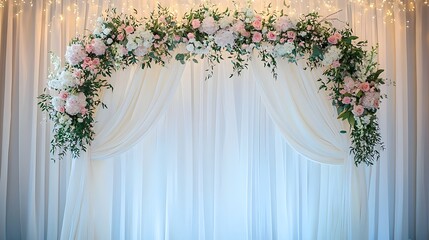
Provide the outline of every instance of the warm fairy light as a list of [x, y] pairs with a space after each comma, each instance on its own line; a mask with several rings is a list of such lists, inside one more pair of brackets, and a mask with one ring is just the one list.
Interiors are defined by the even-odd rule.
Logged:
[[[395, 22], [395, 13], [400, 12], [411, 12], [415, 11], [417, 5], [429, 7], [429, 0], [345, 0], [348, 6], [357, 8], [357, 10], [362, 16], [362, 12], [374, 21], [381, 16], [384, 23], [391, 23]], [[68, 1], [63, 7], [63, 0], [39, 0], [44, 2], [42, 11], [46, 14], [50, 13], [51, 9], [63, 8], [63, 13], [66, 11], [73, 13], [72, 17], [79, 21], [81, 13], [79, 6], [89, 6], [89, 8], [110, 7], [114, 7], [119, 9], [125, 13], [134, 13], [134, 7], [146, 8], [148, 9], [138, 9], [140, 14], [144, 14], [147, 10], [151, 10], [156, 7], [156, 1], [150, 2], [149, 0], [146, 5], [140, 5], [138, 0], [119, 0], [115, 1], [111, 0], [104, 1], [100, 0], [80, 0]], [[308, 0], [305, 6], [303, 0], [283, 0], [275, 2], [281, 2], [276, 8], [284, 8], [289, 15], [294, 16], [303, 11], [299, 7], [303, 7], [305, 11], [323, 11], [327, 13], [337, 12], [339, 9], [335, 0]], [[35, 6], [36, 0], [0, 0], [0, 8], [4, 8], [8, 5], [13, 8], [14, 13], [17, 17], [30, 8]], [[195, 0], [188, 0], [187, 3], [175, 4], [170, 6], [172, 10], [182, 14], [190, 9], [195, 4]], [[253, 6], [262, 4], [265, 6], [273, 0], [246, 0], [244, 4]], [[88, 22], [93, 23], [97, 17], [95, 13], [88, 16]], [[65, 16], [61, 15], [57, 17], [51, 15], [51, 20], [56, 19], [64, 20]], [[204, 0], [205, 3], [211, 3], [216, 1]], [[89, 11], [84, 7], [85, 11]], [[70, 16], [69, 12], [66, 16]], [[102, 6], [97, 5], [102, 3]]]

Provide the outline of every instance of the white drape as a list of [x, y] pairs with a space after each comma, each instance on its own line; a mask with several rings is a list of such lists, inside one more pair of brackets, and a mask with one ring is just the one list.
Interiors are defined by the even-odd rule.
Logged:
[[106, 239], [100, 236], [99, 232], [105, 232], [105, 228], [98, 232], [94, 232], [94, 225], [108, 219], [109, 215], [102, 217], [92, 214], [93, 205], [100, 205], [108, 196], [103, 196], [100, 202], [93, 201], [92, 196], [96, 188], [92, 188], [93, 172], [99, 168], [93, 168], [92, 161], [96, 159], [107, 159], [127, 150], [144, 137], [152, 126], [162, 115], [170, 104], [180, 80], [184, 66], [178, 62], [171, 62], [164, 66], [156, 65], [149, 69], [142, 70], [137, 66], [133, 66], [130, 70], [117, 72], [112, 77], [115, 94], [110, 91], [105, 93], [102, 99], [109, 107], [108, 109], [98, 109], [96, 117], [96, 139], [84, 154], [78, 159], [73, 159], [71, 174], [68, 187], [68, 200], [66, 201], [64, 219], [61, 235], [61, 239], [85, 239], [89, 238]]
[[[428, 80], [429, 33], [425, 25], [429, 20], [428, 8], [420, 1], [416, 1], [414, 12], [392, 11], [396, 21], [383, 23], [385, 11], [367, 10], [346, 1], [336, 1], [338, 8], [343, 10], [337, 18], [347, 19], [360, 37], [380, 46], [379, 58], [388, 78], [396, 81], [396, 87], [390, 86], [384, 88], [390, 97], [382, 105], [380, 124], [386, 147], [379, 162], [370, 168], [353, 168], [346, 166], [325, 166], [303, 159], [284, 144], [274, 127], [262, 128], [269, 120], [252, 115], [257, 109], [242, 111], [243, 116], [249, 116], [248, 131], [240, 131], [240, 139], [246, 139], [250, 147], [242, 148], [241, 140], [226, 141], [234, 125], [223, 126], [227, 130], [224, 138], [218, 138], [214, 151], [204, 152], [183, 145], [181, 136], [193, 126], [188, 118], [199, 116], [207, 119], [200, 126], [223, 123], [219, 118], [208, 118], [203, 114], [183, 115], [182, 124], [171, 117], [172, 108], [154, 132], [146, 136], [141, 145], [134, 146], [133, 150], [143, 151], [146, 158], [142, 161], [137, 158], [143, 154], [132, 151], [118, 157], [128, 161], [115, 160], [93, 161], [90, 167], [92, 201], [100, 204], [91, 210], [91, 214], [112, 232], [104, 233], [93, 231], [86, 234], [119, 238], [137, 238], [141, 236], [165, 236], [169, 233], [183, 231], [193, 238], [222, 234], [219, 227], [235, 226], [237, 230], [255, 238], [275, 234], [296, 239], [315, 238], [329, 235], [335, 221], [328, 220], [334, 205], [349, 204], [361, 209], [350, 208], [350, 212], [335, 211], [342, 219], [350, 219], [345, 233], [342, 224], [337, 225], [339, 237], [351, 238], [351, 226], [362, 226], [362, 239], [427, 239], [429, 235], [429, 187], [428, 183], [429, 133], [426, 124], [429, 120], [428, 101]], [[44, 117], [36, 108], [36, 97], [45, 86], [48, 64], [47, 52], [51, 50], [62, 56], [67, 43], [75, 34], [91, 28], [91, 20], [111, 3], [124, 7], [141, 7], [142, 1], [125, 1], [96, 1], [90, 4], [79, 1], [65, 1], [49, 5], [43, 1], [33, 1], [34, 6], [24, 5], [23, 14], [14, 15], [20, 8], [12, 8], [12, 1], [7, 1], [4, 8], [0, 8], [0, 73], [1, 156], [0, 169], [0, 239], [55, 239], [61, 235], [66, 201], [71, 201], [70, 185], [73, 161], [51, 162], [49, 156], [49, 125], [44, 124]], [[235, 162], [236, 158], [213, 155], [222, 147], [227, 147], [233, 153], [233, 146], [239, 146], [240, 152], [231, 156], [245, 156], [249, 163]], [[329, 197], [343, 188], [342, 178], [360, 190], [355, 196], [344, 191], [337, 200]], [[206, 146], [208, 133], [193, 131], [193, 146]], [[233, 199], [242, 185], [252, 190], [245, 196], [252, 204], [243, 205], [237, 204], [243, 196]], [[318, 4], [311, 1], [296, 1], [298, 11], [305, 12]], [[199, 159], [219, 159], [195, 163], [184, 157], [195, 151], [200, 152]], [[227, 211], [246, 213], [249, 220], [239, 220], [239, 215], [227, 216]], [[182, 1], [164, 1], [183, 13]], [[74, 19], [73, 4], [79, 6], [80, 21]], [[276, 145], [264, 134], [269, 132], [276, 136]], [[236, 107], [235, 116], [246, 108]], [[199, 99], [199, 96], [187, 96], [182, 99]], [[191, 224], [199, 228], [186, 231]], [[346, 214], [363, 217], [355, 220]], [[100, 196], [112, 196], [99, 202]], [[280, 6], [282, 1], [274, 1], [274, 6]], [[221, 97], [211, 97], [210, 103]], [[104, 211], [106, 206], [112, 206], [111, 210]], [[291, 214], [285, 209], [296, 209]], [[375, 7], [383, 2], [376, 0]], [[132, 160], [139, 163], [128, 165]], [[188, 1], [188, 7], [195, 2]], [[254, 4], [263, 5], [262, 1]], [[81, 220], [94, 221], [89, 218]]]
[[348, 149], [349, 143], [346, 135], [341, 135], [340, 131], [345, 129], [337, 119], [335, 110], [329, 103], [327, 95], [322, 91], [318, 91], [318, 83], [314, 80], [321, 77], [322, 70], [306, 71], [302, 69], [302, 64], [296, 65], [288, 63], [287, 60], [278, 60], [278, 79], [274, 80], [269, 69], [265, 68], [262, 62], [254, 60], [252, 64], [259, 91], [268, 110], [270, 115], [285, 136], [289, 144], [294, 147], [297, 151], [309, 158], [319, 162], [331, 164], [343, 164], [348, 155]]

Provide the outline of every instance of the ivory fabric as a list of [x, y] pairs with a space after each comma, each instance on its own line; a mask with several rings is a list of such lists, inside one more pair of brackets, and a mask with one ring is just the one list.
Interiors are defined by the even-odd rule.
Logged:
[[[343, 11], [334, 17], [350, 22], [356, 34], [373, 45], [379, 43], [379, 60], [387, 78], [395, 83], [384, 87], [389, 99], [384, 100], [379, 116], [382, 134], [386, 147], [379, 162], [372, 166], [355, 168], [349, 159], [338, 165], [321, 164], [298, 153], [298, 147], [286, 144], [284, 133], [256, 83], [246, 84], [250, 77], [243, 78], [241, 83], [218, 74], [216, 81], [204, 82], [203, 66], [187, 66], [172, 101], [158, 94], [150, 97], [172, 102], [168, 108], [145, 116], [149, 119], [140, 129], [147, 134], [126, 152], [119, 153], [119, 147], [105, 156], [89, 161], [67, 159], [53, 162], [49, 151], [51, 128], [45, 117], [36, 107], [36, 98], [46, 85], [49, 50], [64, 56], [66, 45], [73, 36], [84, 33], [103, 10], [112, 4], [122, 9], [132, 6], [138, 9], [154, 8], [155, 4], [138, 1], [65, 1], [60, 4], [48, 5], [46, 1], [33, 1], [33, 7], [24, 5], [22, 14], [15, 15], [19, 11], [10, 0], [0, 10], [0, 111], [1, 151], [0, 174], [0, 239], [43, 239], [99, 237], [103, 239], [168, 238], [174, 239], [180, 235], [195, 239], [211, 239], [232, 236], [246, 239], [283, 237], [287, 239], [327, 238], [354, 239], [429, 239], [429, 194], [428, 183], [429, 133], [426, 124], [429, 120], [429, 112], [427, 107], [429, 39], [427, 26], [429, 11], [422, 1], [415, 1], [415, 12], [404, 12], [396, 8], [392, 13], [396, 20], [391, 23], [383, 11], [358, 6], [347, 1], [329, 1]], [[123, 112], [120, 88], [126, 89], [127, 85], [118, 85], [108, 109]], [[159, 1], [183, 13], [199, 1]], [[299, 13], [319, 6], [315, 1], [292, 1]], [[333, 147], [338, 139], [333, 132], [324, 136]], [[77, 4], [81, 18], [77, 19], [73, 12], [73, 4]], [[120, 135], [100, 125], [100, 130], [105, 129], [107, 134]], [[263, 1], [255, 1], [256, 8], [267, 4]], [[370, 0], [377, 8], [383, 0]], [[325, 16], [332, 13], [323, 8], [319, 12]], [[338, 155], [332, 158], [329, 162], [340, 163]], [[86, 159], [99, 153], [88, 151]], [[273, 6], [280, 6], [284, 1], [273, 1]], [[145, 76], [129, 70], [126, 74]], [[133, 122], [126, 114], [122, 114], [124, 119]], [[127, 145], [117, 138], [120, 147]], [[152, 73], [164, 79], [165, 75]], [[263, 72], [254, 73], [251, 78]]]
[[318, 69], [313, 71], [304, 70], [305, 63], [295, 64], [289, 63], [284, 58], [278, 61], [279, 66], [277, 69], [278, 75], [277, 79], [274, 79], [270, 70], [264, 67], [262, 62], [256, 60], [252, 61], [252, 66], [258, 88], [266, 107], [274, 121], [286, 138], [289, 144], [302, 154], [309, 158], [322, 163], [333, 164], [343, 164], [347, 160], [349, 141], [347, 135], [341, 135], [340, 130], [348, 130], [345, 125], [336, 118], [336, 111], [333, 106], [329, 104], [329, 99], [325, 91], [318, 91], [317, 80], [322, 77], [322, 69]]

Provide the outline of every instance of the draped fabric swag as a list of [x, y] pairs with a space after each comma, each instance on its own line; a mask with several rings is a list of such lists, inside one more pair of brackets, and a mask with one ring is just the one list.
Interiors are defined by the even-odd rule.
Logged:
[[[356, 34], [373, 45], [379, 43], [379, 60], [387, 78], [396, 82], [384, 88], [389, 97], [381, 106], [380, 124], [386, 147], [379, 162], [371, 167], [355, 167], [348, 153], [349, 139], [338, 131], [348, 128], [338, 121], [326, 95], [318, 91], [316, 80], [321, 71], [306, 72], [300, 67], [280, 60], [278, 69], [279, 77], [276, 81], [260, 62], [253, 61], [242, 75], [229, 78], [233, 66], [226, 61], [217, 65], [212, 79], [204, 80], [206, 66], [204, 60], [183, 65], [172, 60], [166, 67], [155, 66], [144, 70], [134, 67], [115, 73], [110, 82], [114, 85], [114, 93], [107, 91], [102, 96], [109, 108], [97, 111], [96, 139], [89, 150], [79, 158], [53, 162], [49, 153], [50, 125], [36, 106], [36, 97], [45, 87], [48, 66], [48, 50], [63, 57], [68, 42], [76, 34], [91, 29], [95, 17], [112, 4], [146, 10], [156, 6], [138, 1], [110, 1], [88, 3], [72, 1], [49, 5], [44, 1], [34, 2], [34, 6], [24, 5], [22, 14], [15, 15], [17, 9], [8, 1], [0, 11], [0, 120], [1, 141], [0, 184], [0, 239], [178, 239], [398, 239], [429, 239], [429, 175], [425, 174], [429, 169], [429, 133], [424, 123], [429, 122], [428, 97], [428, 80], [429, 33], [424, 24], [429, 21], [429, 8], [417, 0], [413, 12], [394, 11], [395, 23], [384, 23], [384, 11], [363, 11], [363, 7], [344, 1], [331, 1], [340, 11], [335, 18], [350, 22]], [[166, 1], [160, 3], [183, 12], [198, 1]], [[295, 6], [299, 13], [318, 6], [316, 2], [308, 0]], [[67, 10], [73, 3], [79, 5], [80, 19]], [[258, 0], [253, 7], [261, 9], [266, 3]], [[273, 7], [280, 6], [284, 1], [272, 1]], [[331, 13], [325, 9], [319, 9], [323, 16]], [[342, 22], [333, 20], [335, 25], [344, 26]], [[374, 4], [380, 4], [382, 0], [373, 0]]]

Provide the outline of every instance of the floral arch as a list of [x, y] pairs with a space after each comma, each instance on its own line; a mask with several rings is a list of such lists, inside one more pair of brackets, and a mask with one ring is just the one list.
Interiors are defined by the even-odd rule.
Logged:
[[[350, 153], [354, 155], [355, 164], [365, 163], [371, 164], [380, 157], [379, 149], [383, 147], [376, 114], [381, 100], [380, 87], [385, 82], [379, 75], [384, 71], [379, 69], [376, 60], [376, 49], [365, 50], [366, 42], [357, 40], [350, 28], [337, 29], [325, 18], [316, 13], [305, 14], [299, 20], [292, 20], [282, 11], [273, 10], [269, 8], [259, 14], [250, 8], [239, 10], [220, 10], [214, 7], [203, 5], [186, 13], [180, 20], [168, 9], [160, 6], [147, 18], [138, 19], [133, 15], [120, 14], [114, 9], [107, 10], [104, 17], [98, 18], [95, 29], [91, 34], [73, 39], [67, 48], [65, 67], [60, 67], [59, 57], [52, 57], [54, 67], [50, 73], [47, 91], [39, 96], [39, 105], [42, 110], [47, 112], [54, 125], [51, 143], [51, 152], [58, 150], [60, 159], [69, 151], [76, 157], [91, 143], [96, 134], [93, 129], [95, 123], [94, 116], [96, 108], [100, 105], [106, 107], [99, 96], [101, 90], [112, 88], [107, 79], [113, 71], [135, 64], [141, 64], [142, 68], [150, 68], [152, 64], [164, 64], [169, 61], [177, 60], [183, 63], [188, 60], [207, 59], [209, 66], [207, 70], [207, 78], [211, 77], [215, 65], [222, 60], [224, 51], [230, 54], [234, 72], [238, 74], [247, 67], [253, 51], [257, 52], [260, 59], [276, 79], [276, 59], [285, 58], [293, 64], [302, 59], [310, 69], [323, 68], [324, 78], [318, 79], [320, 90], [327, 91], [338, 114], [338, 119], [347, 121], [350, 127], [351, 146]], [[179, 51], [172, 57], [173, 50]]]

